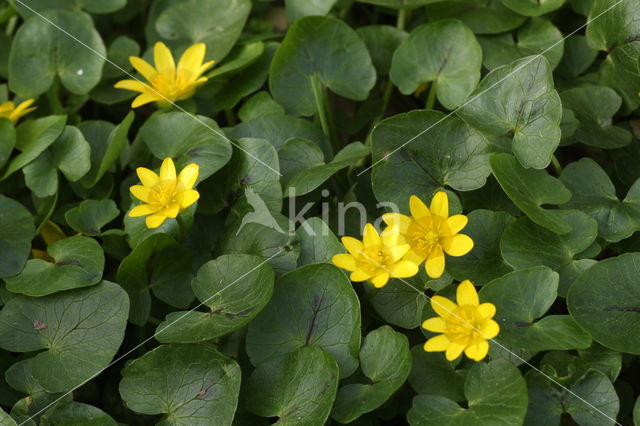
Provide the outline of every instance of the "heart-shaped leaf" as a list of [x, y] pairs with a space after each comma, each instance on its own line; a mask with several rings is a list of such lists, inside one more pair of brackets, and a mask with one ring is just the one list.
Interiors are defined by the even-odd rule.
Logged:
[[560, 8], [565, 2], [565, 0], [502, 0], [503, 4], [521, 15], [530, 16], [538, 16], [546, 14]]
[[428, 352], [424, 351], [423, 344], [418, 344], [411, 348], [412, 362], [412, 366], [408, 381], [412, 388], [420, 395], [430, 395], [439, 396], [451, 399], [454, 401], [465, 401], [464, 388], [466, 369], [456, 370], [456, 362], [450, 362], [440, 353]]
[[[83, 234], [91, 236], [105, 235], [101, 228], [120, 215], [120, 211], [113, 200], [108, 199], [106, 200], [85, 200], [76, 207], [70, 209], [64, 214], [68, 225], [76, 231]], [[113, 232], [106, 231], [106, 234]]]
[[320, 218], [312, 217], [301, 224], [301, 226], [297, 229], [296, 234], [300, 244], [300, 255], [298, 259], [298, 268], [309, 264], [322, 263], [331, 263], [331, 260], [334, 255], [347, 252], [328, 226]]
[[4, 278], [13, 276], [19, 273], [23, 268], [29, 256], [31, 248], [31, 241], [34, 236], [35, 232], [34, 218], [27, 209], [18, 202], [5, 196], [0, 193], [0, 277]]
[[436, 20], [448, 18], [456, 18], [461, 20], [472, 29], [475, 34], [494, 34], [503, 33], [518, 28], [525, 22], [527, 18], [516, 13], [507, 7], [499, 0], [452, 0], [442, 1], [438, 1], [428, 6], [426, 12], [431, 19]]
[[616, 3], [612, 3], [608, 0], [593, 0], [588, 17], [586, 33], [587, 41], [592, 48], [599, 50], [608, 51], [615, 46], [624, 44], [637, 35], [640, 31], [640, 11], [633, 0], [623, 0]]

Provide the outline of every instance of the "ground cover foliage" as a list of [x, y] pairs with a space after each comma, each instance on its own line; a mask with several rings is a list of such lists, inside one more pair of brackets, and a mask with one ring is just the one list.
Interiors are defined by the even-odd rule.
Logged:
[[[262, 424], [457, 425], [640, 425], [640, 0], [0, 0], [0, 425], [258, 425]], [[420, 226], [432, 227], [418, 241], [410, 238]], [[388, 262], [372, 268], [368, 254]]]

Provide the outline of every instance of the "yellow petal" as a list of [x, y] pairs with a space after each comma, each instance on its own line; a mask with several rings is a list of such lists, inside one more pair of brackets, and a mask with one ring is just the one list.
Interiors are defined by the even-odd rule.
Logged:
[[402, 244], [404, 245], [400, 245], [390, 248], [389, 251], [390, 255], [393, 262], [396, 262], [403, 258], [408, 252], [410, 250], [410, 246], [407, 244]]
[[496, 308], [494, 304], [490, 303], [483, 303], [478, 306], [478, 307], [476, 311], [477, 313], [481, 318], [488, 319], [492, 318], [495, 314], [496, 312]]
[[136, 80], [127, 79], [123, 80], [117, 82], [114, 86], [115, 88], [128, 90], [146, 93], [148, 88], [145, 84]]
[[448, 197], [445, 191], [440, 191], [435, 194], [431, 202], [429, 210], [431, 214], [446, 218], [448, 217]]
[[349, 253], [355, 256], [359, 254], [364, 248], [364, 246], [362, 242], [352, 237], [345, 236], [340, 239], [342, 243]]
[[14, 110], [15, 109], [15, 105], [13, 101], [7, 101], [1, 104], [0, 105], [0, 113], [7, 113]]
[[31, 98], [22, 102], [15, 108], [14, 113], [16, 113], [22, 115], [21, 113], [34, 103], [35, 99]]
[[446, 322], [443, 318], [439, 317], [436, 317], [425, 320], [422, 324], [422, 328], [432, 332], [440, 333], [444, 333], [447, 329]]
[[180, 74], [186, 71], [188, 73], [194, 76], [197, 69], [201, 66], [205, 56], [206, 50], [206, 45], [203, 43], [197, 43], [187, 48], [181, 56], [178, 63], [178, 73]]
[[349, 271], [355, 271], [357, 268], [357, 264], [355, 258], [350, 254], [337, 254], [332, 257], [332, 263], [341, 268], [345, 269]]
[[457, 309], [457, 305], [450, 300], [442, 296], [434, 295], [431, 299], [430, 303], [433, 310], [440, 316], [446, 319], [448, 317]]
[[398, 225], [401, 234], [406, 233], [411, 223], [411, 218], [405, 215], [397, 213], [385, 213], [382, 217], [384, 222], [389, 226], [394, 225]]
[[147, 216], [145, 220], [145, 223], [147, 227], [153, 229], [159, 227], [166, 219], [166, 217], [162, 215], [156, 214], [148, 216]]
[[457, 359], [462, 353], [465, 348], [465, 346], [461, 344], [453, 342], [448, 346], [448, 347], [446, 351], [446, 359], [449, 361], [453, 361]]
[[365, 271], [361, 269], [357, 269], [351, 273], [350, 276], [350, 280], [355, 282], [359, 282], [368, 280], [371, 276], [371, 274], [370, 274]]
[[129, 213], [129, 217], [138, 217], [148, 215], [155, 213], [159, 211], [161, 207], [157, 205], [149, 204], [142, 204], [133, 208]]
[[397, 278], [406, 278], [414, 276], [417, 274], [419, 270], [416, 264], [406, 260], [403, 260], [396, 263], [391, 267], [389, 272], [391, 273], [392, 277]]
[[160, 171], [160, 180], [172, 181], [176, 179], [176, 171], [174, 163], [171, 158], [165, 158], [161, 166]]
[[158, 73], [157, 73], [156, 69], [143, 59], [138, 57], [130, 56], [129, 60], [131, 64], [147, 81], [152, 82], [156, 77]]
[[462, 234], [458, 234], [446, 237], [440, 239], [440, 243], [442, 247], [446, 253], [452, 256], [462, 256], [468, 253], [472, 249], [474, 245], [473, 240], [469, 236]]
[[151, 199], [151, 193], [152, 191], [150, 187], [139, 185], [134, 185], [129, 188], [131, 193], [137, 198], [141, 201], [148, 203], [152, 202]]
[[[204, 63], [198, 68], [197, 75], [200, 75], [205, 72], [215, 64], [215, 60], [212, 60], [205, 63]], [[198, 79], [199, 82], [202, 79]]]
[[434, 278], [439, 278], [443, 274], [445, 266], [445, 261], [444, 254], [440, 246], [435, 246], [432, 250], [425, 262], [425, 269], [429, 277]]
[[158, 101], [160, 97], [156, 95], [151, 93], [143, 93], [139, 95], [132, 101], [131, 108], [136, 108], [149, 103], [151, 102]]
[[398, 225], [391, 225], [384, 229], [381, 235], [381, 240], [383, 245], [387, 247], [395, 247], [398, 243], [398, 238], [400, 234]]
[[199, 192], [195, 190], [191, 189], [190, 190], [184, 191], [180, 193], [180, 206], [182, 209], [186, 209], [198, 200], [200, 196]]
[[377, 288], [380, 288], [387, 284], [387, 283], [389, 279], [390, 275], [389, 273], [385, 271], [377, 275], [370, 279], [371, 283]]
[[479, 304], [479, 300], [477, 292], [475, 288], [469, 280], [465, 280], [461, 282], [457, 288], [456, 295], [456, 301], [459, 306], [467, 305], [478, 306]]
[[430, 338], [424, 345], [424, 350], [427, 352], [439, 352], [446, 351], [451, 343], [449, 339], [443, 334]]
[[476, 361], [480, 361], [485, 358], [487, 354], [489, 349], [489, 345], [487, 341], [483, 341], [476, 344], [470, 345], [465, 348], [465, 355], [471, 359]]
[[425, 203], [416, 196], [412, 195], [409, 200], [410, 208], [411, 213], [414, 219], [418, 219], [430, 215], [430, 213]]
[[377, 246], [381, 246], [381, 241], [380, 237], [375, 228], [372, 224], [368, 223], [365, 226], [363, 233], [363, 242], [365, 247]]
[[194, 185], [197, 179], [199, 172], [199, 165], [195, 163], [191, 163], [182, 169], [178, 176], [178, 181], [182, 183], [184, 189], [191, 189]]
[[500, 328], [497, 322], [493, 320], [487, 320], [482, 324], [481, 329], [482, 334], [485, 339], [492, 339], [498, 335], [500, 330]]
[[449, 229], [451, 235], [456, 234], [460, 231], [466, 226], [468, 222], [468, 218], [464, 215], [459, 214], [450, 217], [445, 221]]
[[143, 185], [151, 187], [158, 183], [160, 179], [158, 175], [154, 172], [146, 168], [139, 167], [135, 170], [140, 180]]
[[175, 64], [172, 53], [164, 43], [160, 42], [156, 42], [154, 46], [154, 60], [155, 66], [158, 72], [163, 75], [170, 80], [173, 80], [175, 76]]
[[424, 257], [419, 255], [418, 253], [413, 250], [410, 250], [405, 254], [404, 259], [416, 264], [416, 265], [420, 265], [425, 259]]
[[179, 213], [181, 209], [180, 204], [176, 203], [167, 207], [160, 212], [163, 215], [169, 218], [176, 218]]

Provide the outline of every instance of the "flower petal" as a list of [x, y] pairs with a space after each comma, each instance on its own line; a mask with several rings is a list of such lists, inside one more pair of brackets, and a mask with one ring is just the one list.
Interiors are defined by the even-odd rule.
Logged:
[[379, 235], [375, 228], [372, 224], [368, 223], [365, 226], [363, 233], [363, 242], [365, 247], [377, 246], [381, 246], [381, 240]]
[[191, 189], [194, 185], [197, 179], [199, 172], [199, 165], [195, 163], [191, 163], [182, 169], [178, 176], [178, 181], [182, 183], [184, 189]]
[[431, 202], [429, 210], [431, 214], [446, 218], [448, 217], [448, 197], [445, 191], [438, 191], [434, 196]]
[[451, 236], [445, 237], [440, 239], [440, 243], [445, 252], [449, 255], [458, 257], [467, 254], [473, 248], [474, 244], [473, 240], [469, 236], [462, 234], [457, 234]]
[[151, 203], [151, 195], [152, 191], [150, 187], [146, 186], [138, 185], [134, 185], [129, 188], [131, 193], [137, 198], [141, 201], [145, 202], [146, 203]]
[[415, 220], [430, 215], [429, 209], [427, 207], [425, 203], [416, 196], [412, 195], [409, 201], [411, 214]]
[[377, 288], [380, 288], [386, 285], [389, 279], [390, 275], [389, 273], [385, 271], [377, 275], [370, 279], [371, 283]]
[[485, 339], [492, 339], [498, 335], [500, 330], [500, 328], [497, 322], [493, 320], [487, 320], [482, 324], [481, 329], [482, 334]]
[[468, 280], [464, 280], [458, 285], [456, 293], [456, 300], [458, 305], [461, 306], [465, 305], [478, 306], [479, 302], [478, 294], [473, 284]]
[[465, 355], [469, 358], [476, 361], [480, 361], [485, 358], [487, 354], [489, 349], [489, 345], [487, 341], [483, 341], [476, 344], [470, 345], [465, 348]]
[[156, 69], [143, 59], [138, 57], [130, 56], [129, 60], [131, 64], [147, 81], [152, 82], [156, 77], [158, 73]]
[[157, 212], [162, 208], [158, 205], [150, 204], [142, 204], [134, 207], [129, 213], [129, 217], [137, 217], [149, 215]]
[[441, 317], [445, 318], [449, 317], [453, 313], [454, 313], [458, 306], [450, 300], [442, 296], [434, 295], [431, 299], [430, 303], [433, 310]]
[[452, 342], [448, 347], [446, 351], [446, 359], [449, 361], [453, 361], [457, 359], [462, 353], [466, 346], [455, 342]]
[[153, 186], [159, 182], [160, 178], [156, 173], [151, 170], [141, 167], [136, 168], [136, 172], [141, 182], [145, 186]]
[[128, 90], [140, 92], [145, 93], [148, 91], [148, 86], [143, 83], [136, 80], [128, 79], [124, 79], [126, 80], [121, 80], [117, 82], [114, 86], [115, 88]]
[[342, 243], [349, 253], [355, 256], [359, 254], [364, 248], [364, 246], [362, 242], [352, 237], [345, 236], [340, 239]]
[[446, 351], [449, 346], [452, 342], [443, 334], [430, 338], [424, 345], [424, 350], [427, 352], [439, 352]]
[[485, 319], [489, 319], [493, 317], [494, 316], [496, 312], [496, 308], [494, 304], [490, 303], [481, 303], [476, 310], [477, 314], [481, 317]]
[[425, 262], [425, 269], [429, 277], [434, 278], [439, 278], [443, 274], [445, 266], [445, 261], [444, 254], [440, 246], [435, 246], [432, 250]]
[[169, 218], [175, 218], [180, 213], [181, 207], [180, 209], [180, 204], [176, 203], [174, 203], [161, 211], [162, 215], [163, 215]]
[[382, 217], [384, 222], [389, 226], [394, 225], [398, 225], [401, 234], [406, 233], [411, 223], [411, 218], [405, 215], [397, 213], [385, 213]]
[[460, 231], [467, 225], [468, 221], [468, 217], [464, 215], [459, 214], [450, 217], [446, 219], [446, 223], [451, 233], [450, 235], [456, 234]]
[[355, 282], [359, 282], [368, 280], [371, 276], [369, 273], [361, 269], [357, 269], [351, 273], [350, 276], [350, 280]]
[[197, 201], [200, 197], [200, 195], [198, 191], [191, 189], [190, 190], [182, 191], [180, 194], [180, 207], [184, 209], [188, 208], [190, 206]]
[[400, 234], [399, 227], [398, 225], [391, 225], [384, 229], [380, 236], [383, 245], [387, 247], [395, 247], [398, 243], [398, 238]]
[[413, 250], [410, 250], [405, 254], [404, 259], [416, 264], [416, 265], [420, 265], [425, 259], [424, 257], [420, 256], [417, 252]]
[[414, 276], [418, 273], [419, 269], [415, 263], [405, 260], [401, 260], [393, 265], [390, 269], [391, 276], [395, 278], [406, 278]]
[[178, 62], [178, 75], [186, 71], [188, 73], [195, 78], [195, 73], [197, 69], [201, 66], [205, 56], [206, 50], [206, 45], [203, 43], [197, 43], [187, 48], [181, 56]]
[[447, 328], [446, 322], [443, 318], [439, 317], [436, 317], [425, 320], [422, 324], [422, 328], [423, 328], [429, 331], [438, 333], [442, 333], [446, 332]]
[[410, 246], [407, 244], [401, 244], [403, 245], [398, 245], [389, 249], [389, 252], [391, 256], [392, 262], [396, 262], [403, 258], [408, 252], [410, 250]]
[[131, 108], [136, 108], [151, 102], [158, 101], [159, 97], [157, 95], [150, 93], [143, 93], [139, 95], [132, 101]]
[[166, 219], [165, 215], [155, 214], [153, 215], [147, 216], [145, 220], [145, 223], [147, 227], [153, 229], [159, 227]]
[[154, 46], [154, 60], [155, 66], [158, 72], [163, 75], [170, 80], [173, 80], [175, 77], [175, 64], [172, 53], [169, 49], [164, 43], [160, 42], [156, 42]]
[[176, 181], [176, 171], [174, 163], [171, 158], [165, 158], [162, 163], [160, 170], [160, 180], [172, 181]]
[[355, 258], [350, 254], [337, 254], [332, 257], [332, 262], [340, 268], [345, 269], [349, 271], [355, 271], [357, 268], [357, 263]]

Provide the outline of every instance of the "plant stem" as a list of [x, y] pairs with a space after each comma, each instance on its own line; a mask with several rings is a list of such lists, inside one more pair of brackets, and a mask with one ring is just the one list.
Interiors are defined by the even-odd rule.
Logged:
[[354, 1], [355, 0], [346, 0], [340, 12], [339, 16], [341, 20], [345, 20], [345, 19], [348, 15], [353, 5]]
[[563, 168], [559, 161], [555, 155], [553, 155], [551, 160], [553, 167], [556, 172], [556, 173], [558, 176], [562, 173], [563, 169]]
[[407, 16], [407, 9], [403, 8], [401, 8], [398, 12], [396, 27], [401, 30], [404, 30], [406, 26]]
[[235, 126], [237, 123], [237, 121], [234, 113], [232, 109], [225, 109], [225, 115], [227, 122], [228, 126]]
[[322, 129], [324, 133], [331, 141], [334, 152], [338, 152], [340, 147], [339, 147], [337, 138], [332, 133], [331, 129], [332, 129], [330, 120], [327, 113], [326, 98], [326, 90], [315, 73], [311, 78], [311, 83], [317, 110], [317, 116], [321, 124]]
[[427, 97], [425, 109], [429, 110], [433, 109], [435, 103], [437, 91], [437, 84], [435, 80], [431, 83]]
[[58, 76], [56, 76], [53, 82], [51, 87], [47, 93], [47, 98], [49, 101], [53, 114], [64, 114], [64, 108], [61, 101], [60, 97], [60, 93], [61, 85], [60, 80]]

